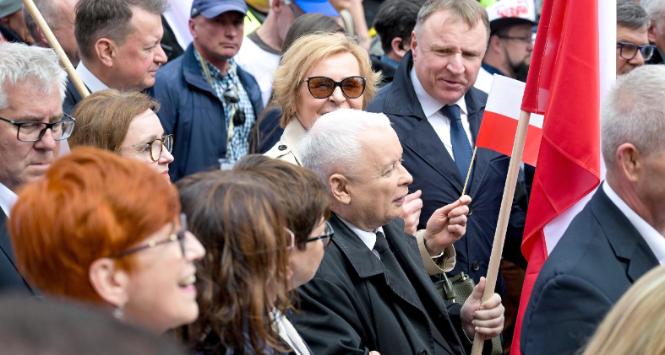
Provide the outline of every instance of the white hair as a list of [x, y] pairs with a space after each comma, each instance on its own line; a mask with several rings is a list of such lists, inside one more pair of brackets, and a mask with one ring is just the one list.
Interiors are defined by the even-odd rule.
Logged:
[[366, 132], [388, 128], [393, 129], [387, 116], [381, 113], [372, 113], [358, 110], [346, 109], [340, 109], [321, 116], [315, 123], [298, 147], [298, 154], [301, 158], [301, 163], [306, 167], [312, 170], [325, 181], [335, 172], [342, 172], [347, 173], [351, 170], [358, 167], [361, 161], [362, 145], [361, 139]]
[[659, 65], [645, 65], [637, 68], [618, 78], [607, 99], [603, 108], [602, 121], [602, 149], [605, 162], [609, 169], [615, 162], [615, 153], [620, 144], [631, 143], [643, 154], [659, 152], [665, 147], [665, 101], [662, 96], [665, 91], [665, 66]]
[[7, 85], [14, 85], [27, 81], [39, 88], [39, 94], [50, 95], [54, 94], [53, 90], [56, 89], [62, 101], [64, 100], [66, 81], [67, 77], [65, 71], [61, 68], [56, 55], [52, 49], [28, 46], [23, 44], [13, 43], [2, 43], [0, 46], [0, 109], [4, 108], [8, 105], [7, 100], [8, 100]]

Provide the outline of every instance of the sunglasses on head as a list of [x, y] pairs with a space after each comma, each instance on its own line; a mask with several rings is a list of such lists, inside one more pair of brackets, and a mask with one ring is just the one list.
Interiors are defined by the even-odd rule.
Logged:
[[340, 87], [343, 95], [347, 98], [351, 99], [360, 97], [365, 92], [366, 81], [364, 77], [360, 76], [353, 76], [345, 78], [341, 81], [337, 82], [330, 78], [321, 76], [314, 76], [316, 77], [311, 77], [304, 80], [307, 84], [308, 90], [313, 97], [319, 99], [329, 98], [335, 91], [336, 87]]

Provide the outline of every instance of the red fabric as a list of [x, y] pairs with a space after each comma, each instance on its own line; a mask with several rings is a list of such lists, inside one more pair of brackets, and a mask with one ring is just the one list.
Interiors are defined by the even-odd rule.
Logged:
[[[512, 155], [513, 144], [518, 124], [518, 120], [490, 111], [487, 107], [483, 117], [482, 123], [476, 141], [477, 146], [493, 150], [508, 156]], [[527, 131], [527, 137], [526, 137], [522, 160], [527, 164], [534, 166], [536, 165], [542, 133], [541, 129], [533, 125], [529, 125]]]
[[595, 188], [600, 183], [600, 123], [598, 5], [597, 0], [546, 0], [544, 4], [522, 106], [522, 110], [544, 114], [543, 135], [529, 205], [521, 251], [529, 262], [524, 282], [512, 345], [511, 354], [519, 354], [522, 319], [538, 274], [547, 256], [543, 228], [550, 222]]

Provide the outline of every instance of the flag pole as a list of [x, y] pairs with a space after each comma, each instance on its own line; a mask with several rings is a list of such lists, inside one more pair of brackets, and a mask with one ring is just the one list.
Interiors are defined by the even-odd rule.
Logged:
[[[521, 111], [515, 138], [502, 198], [490, 259], [484, 292], [482, 298], [483, 303], [493, 295], [496, 284], [502, 252], [504, 247], [505, 238], [516, 187], [517, 180], [521, 163], [530, 116], [529, 112]], [[471, 355], [481, 355], [483, 349], [484, 341], [476, 332], [473, 343]]]
[[469, 168], [467, 171], [461, 195], [460, 197], [465, 195], [468, 185], [468, 183], [470, 179], [471, 172], [473, 168], [474, 163], [477, 151], [477, 146], [474, 146], [474, 148], [472, 156], [470, 163]]
[[75, 88], [83, 98], [88, 96], [90, 93], [77, 74], [72, 64], [59, 43], [40, 12], [32, 0], [22, 0], [26, 9], [32, 17], [37, 25], [44, 34], [50, 46], [56, 53], [62, 65], [66, 71]]

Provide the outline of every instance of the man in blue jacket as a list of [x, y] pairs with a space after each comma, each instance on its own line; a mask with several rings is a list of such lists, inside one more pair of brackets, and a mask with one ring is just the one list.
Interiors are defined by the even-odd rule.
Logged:
[[182, 56], [164, 66], [158, 73], [153, 91], [155, 98], [162, 104], [158, 114], [166, 133], [174, 135], [174, 151], [175, 163], [171, 164], [170, 173], [172, 179], [177, 180], [187, 175], [218, 166], [220, 158], [231, 164], [248, 153], [250, 132], [258, 115], [263, 109], [260, 90], [255, 79], [236, 64], [232, 58], [239, 50], [243, 36], [243, 19], [247, 10], [245, 2], [241, 0], [195, 0], [192, 5], [189, 27], [193, 37], [193, 41]]

